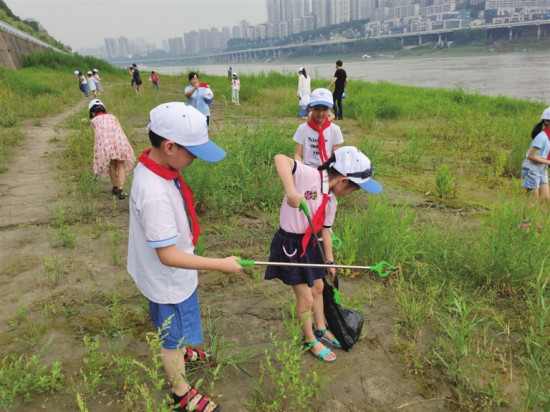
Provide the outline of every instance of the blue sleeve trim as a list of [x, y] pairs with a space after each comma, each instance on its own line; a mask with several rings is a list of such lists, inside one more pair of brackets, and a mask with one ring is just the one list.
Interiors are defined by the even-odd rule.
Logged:
[[169, 246], [174, 245], [177, 243], [177, 235], [173, 237], [165, 240], [153, 241], [147, 241], [147, 245], [152, 248], [157, 248]]

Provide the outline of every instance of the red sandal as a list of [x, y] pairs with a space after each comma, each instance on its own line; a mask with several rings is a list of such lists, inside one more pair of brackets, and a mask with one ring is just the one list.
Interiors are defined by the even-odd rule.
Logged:
[[186, 347], [185, 349], [184, 360], [186, 363], [193, 362], [197, 362], [206, 361], [210, 359], [212, 355], [210, 351], [205, 352], [202, 350], [198, 348], [192, 348]]
[[[180, 402], [176, 405], [177, 407], [174, 411], [184, 412], [189, 411], [204, 412], [209, 406], [215, 408], [210, 411], [215, 412], [219, 412], [221, 409], [219, 405], [212, 401], [210, 396], [205, 395], [201, 395], [196, 387], [189, 390], [183, 397]], [[189, 405], [193, 399], [198, 398], [198, 402], [193, 406], [193, 410], [189, 408]]]

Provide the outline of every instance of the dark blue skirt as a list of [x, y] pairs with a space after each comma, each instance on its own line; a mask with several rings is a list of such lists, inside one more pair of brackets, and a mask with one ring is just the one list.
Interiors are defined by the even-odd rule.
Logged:
[[[281, 262], [311, 264], [324, 264], [319, 248], [313, 236], [311, 237], [307, 246], [305, 255], [301, 258], [302, 248], [301, 244], [302, 242], [303, 234], [295, 234], [279, 229], [276, 233], [272, 241], [269, 262]], [[277, 278], [288, 285], [308, 284], [309, 287], [313, 287], [314, 281], [325, 277], [327, 274], [326, 268], [297, 267], [283, 266], [268, 266], [265, 273], [265, 279], [269, 280]], [[321, 241], [321, 248], [323, 246]]]

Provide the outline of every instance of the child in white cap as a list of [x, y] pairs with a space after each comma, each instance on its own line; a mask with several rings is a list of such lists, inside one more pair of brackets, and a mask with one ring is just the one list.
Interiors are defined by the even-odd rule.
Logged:
[[238, 78], [238, 73], [233, 71], [232, 76], [232, 87], [231, 85], [232, 91], [232, 103], [238, 105], [240, 105], [239, 99], [240, 87], [240, 81]]
[[102, 101], [98, 99], [93, 99], [88, 106], [91, 123], [91, 127], [94, 132], [94, 150], [93, 169], [96, 176], [109, 176], [113, 186], [111, 193], [121, 199], [125, 199], [126, 195], [124, 188], [126, 175], [130, 173], [133, 168], [135, 162], [135, 158], [133, 150], [117, 118], [113, 114], [108, 114]]
[[[284, 155], [275, 155], [275, 166], [283, 184], [286, 196], [282, 202], [280, 214], [280, 227], [272, 241], [269, 261], [276, 262], [311, 264], [333, 264], [333, 253], [330, 230], [335, 217], [337, 206], [337, 197], [346, 196], [359, 189], [372, 193], [379, 193], [383, 187], [372, 178], [373, 170], [369, 159], [354, 146], [340, 147], [321, 167], [312, 168]], [[328, 274], [324, 268], [285, 266], [267, 266], [265, 279], [277, 278], [291, 286], [297, 299], [296, 310], [301, 326], [304, 338], [304, 345], [317, 359], [328, 362], [334, 361], [337, 357], [325, 344], [337, 349], [342, 346], [326, 326], [323, 307], [323, 278]], [[303, 200], [311, 214], [314, 228], [320, 239], [330, 240], [317, 245], [306, 215], [298, 209]], [[325, 263], [319, 247], [323, 247]], [[333, 269], [330, 274], [335, 274]]]
[[97, 87], [92, 71], [88, 71], [87, 76], [88, 76], [88, 80], [89, 90], [94, 93], [94, 97], [97, 97], [98, 93], [97, 91]]
[[328, 89], [319, 88], [314, 90], [309, 99], [309, 107], [312, 111], [312, 115], [307, 122], [299, 126], [293, 138], [296, 143], [294, 158], [295, 159], [307, 165], [315, 167], [319, 166], [326, 162], [332, 154], [344, 141], [340, 127], [330, 121], [334, 116], [331, 111], [333, 104], [332, 94]]
[[226, 156], [225, 151], [209, 140], [205, 116], [187, 103], [171, 102], [159, 105], [150, 112], [149, 135], [152, 147], [143, 152], [135, 169], [130, 198], [130, 218], [128, 260], [127, 268], [139, 289], [148, 300], [152, 322], [157, 332], [171, 316], [170, 326], [162, 331], [163, 339], [161, 353], [163, 366], [173, 388], [174, 410], [218, 411], [219, 407], [207, 396], [201, 395], [196, 388], [191, 388], [185, 376], [185, 363], [198, 357], [203, 360], [206, 355], [203, 351], [185, 347], [201, 344], [203, 337], [197, 292], [198, 276], [197, 270], [215, 270], [227, 273], [236, 273], [242, 269], [235, 256], [224, 258], [211, 258], [194, 255], [200, 229], [194, 206], [193, 193], [184, 181], [180, 172], [188, 167], [197, 158], [210, 162], [218, 162]]
[[98, 95], [102, 95], [101, 94], [103, 91], [103, 89], [100, 76], [99, 75], [98, 69], [93, 69], [93, 77], [95, 81], [97, 89]]
[[[531, 135], [533, 139], [529, 148], [526, 153], [526, 157], [522, 165], [521, 175], [524, 180], [522, 185], [531, 196], [531, 204], [534, 205], [539, 199], [543, 202], [550, 200], [550, 195], [548, 173], [548, 166], [550, 162], [549, 156], [550, 152], [550, 106], [542, 113], [540, 122], [533, 128]], [[532, 224], [528, 220], [523, 222], [523, 227], [527, 228]]]

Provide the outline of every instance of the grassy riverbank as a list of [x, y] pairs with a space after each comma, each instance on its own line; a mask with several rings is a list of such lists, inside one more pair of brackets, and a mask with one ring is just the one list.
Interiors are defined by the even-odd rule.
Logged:
[[[377, 306], [389, 305], [387, 321], [394, 361], [384, 366], [412, 379], [410, 391], [439, 399], [450, 410], [490, 410], [496, 408], [546, 411], [550, 406], [549, 264], [544, 258], [550, 250], [550, 225], [547, 208], [527, 208], [518, 172], [530, 141], [530, 132], [545, 107], [540, 103], [467, 94], [460, 90], [427, 90], [381, 83], [355, 82], [353, 96], [344, 101], [346, 119], [340, 123], [347, 144], [356, 145], [370, 157], [385, 191], [380, 196], [356, 194], [341, 203], [334, 230], [344, 241], [336, 260], [343, 264], [365, 265], [385, 260], [400, 269], [383, 280], [372, 273], [349, 271], [340, 275], [354, 287], [344, 298], [344, 304], [366, 314], [364, 337], [344, 361], [349, 373], [337, 383], [356, 385], [355, 365], [369, 372], [369, 357], [359, 353], [374, 351], [378, 345], [370, 327]], [[69, 132], [61, 155], [52, 159], [60, 184], [59, 196], [50, 201], [51, 217], [45, 225], [16, 228], [20, 240], [11, 253], [36, 241], [29, 233], [47, 232], [48, 246], [36, 249], [30, 287], [42, 291], [38, 301], [16, 301], [4, 306], [1, 352], [0, 403], [7, 410], [19, 410], [26, 404], [36, 407], [66, 405], [58, 410], [165, 410], [166, 387], [155, 354], [159, 344], [150, 331], [146, 305], [125, 272], [128, 209], [107, 195], [108, 182], [91, 183], [93, 137], [84, 105], [62, 125]], [[293, 154], [292, 136], [298, 125], [295, 76], [268, 73], [242, 77], [241, 106], [231, 106], [227, 78], [211, 76], [207, 79], [215, 93], [210, 137], [227, 150], [230, 155], [216, 166], [197, 161], [184, 175], [193, 188], [204, 232], [196, 252], [211, 256], [236, 254], [246, 259], [264, 260], [277, 224], [282, 188], [272, 165], [275, 153]], [[251, 410], [322, 410], [337, 373], [299, 354], [299, 346], [289, 343], [300, 338], [291, 316], [293, 297], [285, 287], [262, 280], [262, 269], [255, 267], [236, 277], [201, 274], [205, 335], [218, 360], [195, 367], [191, 376], [211, 392], [225, 394], [220, 403], [230, 405], [229, 388]], [[0, 70], [2, 125], [0, 171], [8, 169], [19, 142], [32, 142], [33, 136], [24, 136], [25, 122], [40, 125], [44, 118], [62, 111], [82, 99], [73, 71], [85, 71], [103, 63], [80, 60], [53, 61], [47, 54], [32, 61], [34, 66], [14, 72]], [[140, 98], [128, 85], [129, 73], [103, 65], [99, 68], [106, 91], [101, 97], [109, 111], [118, 117], [137, 154], [148, 146], [146, 131], [149, 110], [164, 101], [182, 100], [187, 78], [162, 76], [159, 93], [149, 86]], [[2, 264], [2, 284], [17, 282], [29, 269], [23, 263]], [[255, 320], [240, 315], [239, 306], [262, 307], [257, 328], [249, 327]], [[347, 407], [376, 408], [350, 392], [339, 400]], [[236, 382], [252, 378], [254, 387], [227, 387], [227, 376]], [[314, 381], [321, 389], [317, 399], [306, 386]], [[536, 223], [529, 230], [521, 229], [525, 215]], [[63, 351], [54, 336], [65, 337]], [[149, 337], [149, 346], [135, 345]]]

